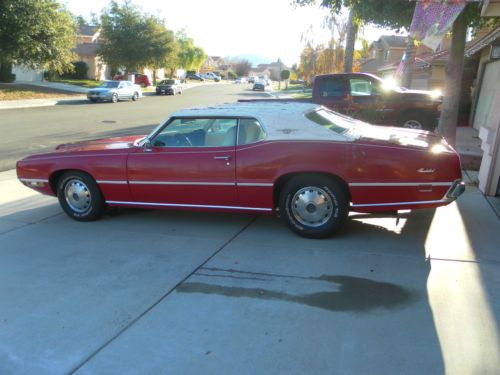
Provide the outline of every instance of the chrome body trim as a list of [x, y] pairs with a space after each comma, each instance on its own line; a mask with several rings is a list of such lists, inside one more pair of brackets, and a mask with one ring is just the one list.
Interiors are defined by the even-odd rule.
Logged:
[[389, 187], [393, 186], [397, 187], [408, 186], [424, 186], [422, 185], [429, 186], [450, 186], [454, 183], [452, 182], [419, 182], [403, 183], [399, 183], [393, 182], [395, 183], [349, 183], [350, 188], [351, 187]]
[[231, 182], [226, 183], [222, 182], [195, 182], [167, 181], [140, 181], [134, 180], [136, 181], [129, 181], [129, 184], [134, 185], [182, 185], [205, 186], [235, 186], [236, 184], [237, 183]]
[[106, 203], [111, 204], [136, 205], [134, 206], [153, 206], [162, 207], [197, 208], [222, 209], [246, 210], [251, 211], [269, 211], [267, 212], [274, 210], [271, 208], [261, 208], [251, 207], [231, 206], [209, 205], [185, 204], [161, 203], [139, 202], [117, 201], [106, 201]]
[[115, 180], [96, 180], [96, 183], [101, 184], [110, 184], [125, 185], [129, 182], [125, 181]]
[[403, 206], [411, 205], [428, 204], [432, 204], [449, 203], [449, 201], [444, 199], [440, 199], [442, 200], [419, 201], [407, 202], [392, 202], [386, 203], [364, 204], [353, 204], [350, 206], [354, 208], [365, 207], [375, 207], [392, 206], [396, 206], [405, 205]]
[[271, 187], [275, 184], [271, 183], [244, 183], [236, 182], [237, 186], [250, 187]]
[[30, 178], [19, 178], [20, 181], [24, 183], [47, 183], [49, 182], [48, 179]]

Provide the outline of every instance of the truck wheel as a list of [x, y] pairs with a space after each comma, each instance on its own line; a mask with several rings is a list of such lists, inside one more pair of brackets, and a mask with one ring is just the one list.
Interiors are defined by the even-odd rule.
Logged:
[[348, 215], [348, 199], [344, 190], [333, 180], [324, 176], [316, 175], [309, 175], [307, 176], [298, 176], [293, 178], [285, 185], [280, 194], [279, 203], [279, 208], [283, 219], [292, 231], [302, 236], [310, 238], [324, 238], [329, 236], [340, 229], [344, 224]]
[[422, 130], [434, 131], [435, 125], [429, 115], [421, 114], [412, 112], [407, 114], [403, 116], [401, 122], [400, 120], [400, 125], [405, 128], [413, 129]]

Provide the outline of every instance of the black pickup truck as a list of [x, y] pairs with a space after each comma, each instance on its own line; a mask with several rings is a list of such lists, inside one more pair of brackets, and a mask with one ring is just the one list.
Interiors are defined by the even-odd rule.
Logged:
[[312, 98], [313, 103], [321, 104], [338, 112], [346, 114], [352, 117], [376, 124], [393, 125], [419, 129], [432, 130], [436, 127], [442, 101], [441, 96], [431, 91], [413, 90], [397, 87], [388, 87], [385, 81], [374, 75], [366, 73], [348, 73], [344, 74], [331, 74], [315, 76], [313, 85]]
[[[333, 110], [361, 120], [376, 124], [428, 130], [433, 131], [437, 126], [442, 100], [441, 95], [432, 91], [412, 90], [400, 87], [391, 87], [382, 79], [372, 74], [366, 73], [347, 73], [343, 74], [328, 74], [315, 76], [313, 83], [312, 99], [298, 99], [298, 101], [306, 101], [323, 105]], [[295, 99], [274, 99], [291, 101]]]

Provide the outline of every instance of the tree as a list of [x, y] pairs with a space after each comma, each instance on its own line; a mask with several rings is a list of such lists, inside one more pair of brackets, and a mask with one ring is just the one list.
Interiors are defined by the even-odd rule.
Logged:
[[206, 55], [202, 48], [196, 46], [193, 39], [187, 36], [184, 30], [180, 30], [176, 35], [177, 41], [179, 43], [179, 47], [178, 58], [180, 67], [186, 70], [193, 70], [198, 71], [201, 66], [206, 59]]
[[238, 75], [236, 76], [248, 76], [250, 71], [252, 67], [252, 65], [250, 61], [245, 59], [240, 59], [242, 60], [238, 60], [231, 64], [232, 66], [233, 71]]
[[142, 68], [149, 67], [153, 69], [153, 81], [156, 82], [156, 71], [170, 64], [171, 72], [173, 71], [171, 60], [176, 61], [178, 52], [173, 32], [167, 29], [164, 20], [155, 16], [143, 13], [141, 9], [127, 1], [121, 5], [113, 0], [108, 9], [104, 10], [101, 16], [101, 30], [102, 41], [98, 53], [111, 66], [118, 67], [123, 66], [129, 71], [134, 71]]
[[117, 2], [111, 1], [109, 8], [105, 9], [101, 15], [101, 45], [97, 53], [110, 65], [116, 67], [122, 66], [131, 71], [144, 67], [151, 61], [151, 57], [145, 53], [145, 49], [147, 49], [148, 41], [145, 37], [144, 29], [146, 28], [144, 18], [139, 8], [127, 1], [120, 5]]
[[164, 21], [153, 16], [149, 16], [144, 20], [145, 24], [144, 33], [148, 38], [148, 42], [146, 46], [147, 50], [144, 52], [149, 59], [146, 64], [153, 69], [153, 84], [156, 85], [156, 71], [168, 65], [170, 60], [178, 61], [176, 55], [178, 51], [173, 32], [164, 26]]
[[280, 79], [285, 81], [285, 87], [288, 88], [288, 81], [290, 77], [290, 71], [288, 70], [282, 70], [280, 73]]
[[72, 51], [75, 45], [75, 37], [76, 27], [73, 16], [62, 6], [54, 0], [1, 0], [0, 5], [0, 71], [6, 75], [10, 75], [12, 64], [24, 65], [30, 68], [51, 70], [60, 73], [71, 70], [73, 66], [71, 62], [76, 58]]

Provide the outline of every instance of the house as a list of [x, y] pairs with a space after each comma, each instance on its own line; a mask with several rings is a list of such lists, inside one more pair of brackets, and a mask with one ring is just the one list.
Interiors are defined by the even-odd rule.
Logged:
[[378, 40], [371, 43], [368, 50], [370, 57], [361, 65], [361, 71], [364, 72], [377, 74], [380, 67], [400, 61], [404, 53], [407, 42], [407, 37], [392, 35], [383, 35]]
[[278, 59], [277, 61], [269, 64], [260, 64], [255, 68], [251, 69], [249, 76], [264, 76], [276, 81], [280, 79], [281, 71], [290, 69], [282, 62]]
[[226, 65], [224, 60], [222, 57], [218, 56], [207, 56], [204, 62], [200, 68], [200, 73], [204, 74], [210, 72], [219, 71], [224, 70], [220, 68], [225, 65]]
[[76, 46], [73, 51], [78, 56], [77, 60], [85, 62], [88, 67], [87, 78], [89, 79], [100, 80], [109, 79], [111, 75], [107, 66], [97, 54], [97, 51], [99, 47], [99, 39], [100, 31], [96, 26], [84, 25], [80, 25], [78, 28], [76, 38]]
[[[497, 108], [500, 108], [500, 27], [497, 27], [470, 44], [466, 50], [466, 57], [475, 57], [479, 59], [479, 65], [473, 90], [473, 95], [471, 115], [472, 126], [479, 131], [479, 136], [482, 141], [483, 156], [479, 172], [479, 188], [486, 196], [500, 196], [500, 112]], [[488, 16], [500, 16], [500, 0], [491, 0], [483, 4], [482, 13]]]

